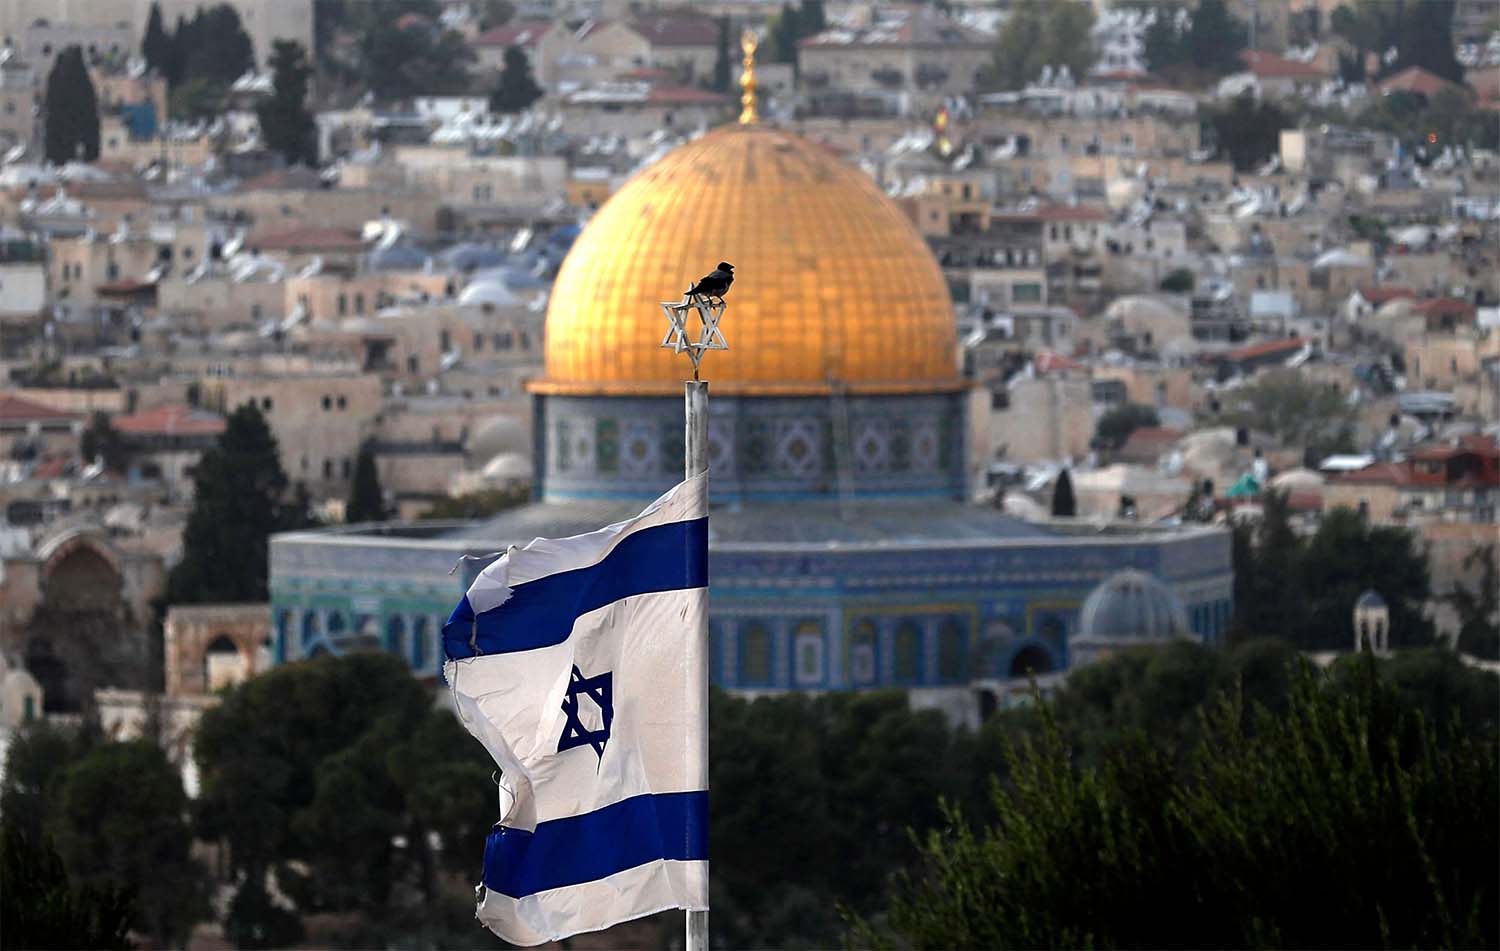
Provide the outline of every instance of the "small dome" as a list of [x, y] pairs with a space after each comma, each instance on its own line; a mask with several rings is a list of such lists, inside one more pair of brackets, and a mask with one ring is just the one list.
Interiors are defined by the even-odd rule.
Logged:
[[1382, 609], [1387, 607], [1387, 603], [1380, 594], [1372, 590], [1367, 590], [1359, 596], [1355, 605], [1356, 609], [1365, 610]]
[[1090, 593], [1081, 610], [1079, 632], [1080, 639], [1139, 642], [1155, 642], [1191, 637], [1185, 609], [1180, 599], [1158, 579], [1142, 572], [1130, 570], [1115, 574]]
[[497, 279], [487, 279], [471, 283], [463, 289], [458, 298], [459, 305], [474, 306], [489, 305], [493, 307], [517, 307], [517, 299], [503, 282]]
[[499, 454], [525, 452], [528, 448], [527, 435], [521, 423], [512, 417], [502, 416], [495, 416], [481, 423], [470, 436], [466, 448], [470, 456], [477, 459], [490, 459]]
[[506, 260], [505, 256], [492, 246], [476, 243], [461, 243], [446, 250], [439, 257], [448, 268], [468, 273], [482, 269], [498, 267], [504, 264]]

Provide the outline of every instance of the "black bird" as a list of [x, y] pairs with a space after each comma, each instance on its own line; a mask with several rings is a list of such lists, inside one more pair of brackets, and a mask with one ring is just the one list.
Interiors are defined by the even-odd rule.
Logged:
[[726, 262], [720, 262], [716, 269], [691, 286], [688, 292], [688, 296], [701, 295], [722, 300], [734, 280], [733, 265]]

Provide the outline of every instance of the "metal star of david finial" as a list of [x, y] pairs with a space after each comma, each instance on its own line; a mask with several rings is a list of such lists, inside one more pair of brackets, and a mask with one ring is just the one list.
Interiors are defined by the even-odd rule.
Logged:
[[[671, 324], [661, 343], [661, 347], [671, 349], [676, 353], [687, 353], [692, 363], [695, 382], [699, 379], [699, 365], [704, 353], [710, 350], [727, 350], [728, 346], [718, 326], [727, 306], [722, 298], [714, 298], [701, 294], [691, 294], [676, 302], [660, 302], [660, 306]], [[701, 330], [696, 341], [690, 339], [689, 313], [696, 310], [701, 323]]]

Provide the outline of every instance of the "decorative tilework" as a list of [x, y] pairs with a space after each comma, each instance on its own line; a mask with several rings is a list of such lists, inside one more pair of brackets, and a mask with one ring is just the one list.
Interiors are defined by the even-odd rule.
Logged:
[[648, 420], [631, 420], [625, 424], [621, 465], [621, 469], [624, 474], [631, 476], [648, 476], [656, 474], [660, 465], [657, 436], [657, 428]]
[[811, 420], [783, 420], [776, 424], [776, 439], [775, 462], [778, 473], [793, 476], [812, 476], [818, 471], [820, 452], [817, 423]]
[[890, 442], [889, 427], [885, 420], [862, 420], [853, 429], [853, 457], [855, 471], [860, 474], [882, 473], [890, 469]]

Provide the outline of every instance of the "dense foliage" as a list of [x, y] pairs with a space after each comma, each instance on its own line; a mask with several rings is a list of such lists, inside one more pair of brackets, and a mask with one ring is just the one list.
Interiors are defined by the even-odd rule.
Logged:
[[525, 486], [511, 489], [492, 489], [438, 499], [419, 517], [423, 519], [448, 520], [484, 518], [524, 504], [531, 500], [531, 490]]
[[1219, 77], [1243, 69], [1240, 52], [1246, 47], [1247, 30], [1245, 25], [1231, 14], [1225, 0], [1201, 0], [1189, 12], [1179, 3], [1153, 4], [1157, 16], [1144, 36], [1144, 51], [1149, 69], [1155, 73], [1173, 76]]
[[169, 573], [164, 600], [166, 604], [266, 601], [267, 596], [268, 542], [271, 532], [295, 526], [298, 504], [286, 505], [287, 479], [279, 461], [277, 444], [259, 409], [247, 403], [228, 416], [226, 429], [214, 447], [203, 454], [194, 473], [194, 504], [183, 533], [183, 555]]
[[1136, 429], [1157, 426], [1160, 421], [1155, 409], [1147, 405], [1132, 403], [1125, 403], [1109, 410], [1100, 417], [1096, 424], [1095, 442], [1102, 448], [1115, 449], [1122, 447]]
[[1075, 81], [1083, 81], [1095, 58], [1090, 32], [1094, 22], [1093, 7], [1081, 0], [1057, 0], [1047, 3], [1022, 3], [1014, 5], [997, 37], [991, 62], [981, 78], [981, 86], [992, 89], [1019, 89], [1037, 80], [1046, 66], [1056, 70], [1065, 65]]
[[1287, 494], [1267, 491], [1262, 497], [1263, 515], [1257, 526], [1235, 528], [1235, 632], [1238, 637], [1281, 635], [1303, 650], [1339, 650], [1352, 648], [1352, 616], [1355, 600], [1366, 590], [1378, 591], [1389, 605], [1391, 645], [1424, 645], [1433, 642], [1433, 626], [1423, 610], [1431, 593], [1427, 557], [1413, 532], [1399, 527], [1373, 524], [1353, 509], [1341, 508], [1325, 513], [1314, 533], [1303, 538], [1292, 529]]
[[100, 461], [111, 470], [122, 473], [126, 471], [130, 460], [130, 453], [121, 434], [113, 428], [108, 415], [100, 411], [95, 411], [80, 438], [80, 455], [86, 463]]
[[1458, 615], [1457, 647], [1462, 652], [1472, 654], [1490, 660], [1500, 660], [1500, 571], [1497, 566], [1497, 543], [1477, 547], [1464, 558], [1465, 571], [1478, 571], [1479, 577], [1472, 587], [1457, 584], [1444, 596]]
[[795, 7], [785, 2], [780, 11], [768, 24], [764, 46], [764, 55], [769, 61], [796, 65], [798, 44], [803, 40], [823, 31], [827, 25], [822, 0], [804, 0]]
[[[226, 693], [220, 705], [204, 714], [194, 747], [201, 775], [199, 834], [227, 845], [239, 888], [227, 927], [241, 945], [255, 944], [256, 935], [280, 935], [282, 942], [296, 938], [300, 916], [317, 911], [350, 912], [372, 934], [348, 936], [362, 946], [383, 944], [385, 938], [424, 932], [424, 904], [439, 898], [447, 875], [461, 871], [470, 889], [484, 837], [497, 812], [489, 760], [447, 709], [434, 709], [430, 695], [397, 657], [381, 653], [363, 653], [281, 666]], [[296, 903], [290, 913], [265, 898], [270, 880]]]
[[[1453, 82], [1463, 82], [1463, 68], [1456, 58], [1452, 36], [1452, 24], [1455, 0], [1410, 0], [1394, 3], [1389, 0], [1353, 0], [1334, 9], [1329, 22], [1332, 31], [1348, 42], [1356, 51], [1356, 63], [1363, 74], [1363, 61], [1368, 53], [1382, 56], [1380, 76], [1416, 65]], [[1382, 55], [1392, 48], [1397, 52], [1394, 62], [1386, 63]]]
[[[108, 931], [121, 915], [131, 927], [165, 944], [183, 943], [192, 924], [206, 914], [203, 871], [188, 854], [191, 837], [187, 800], [177, 771], [156, 745], [146, 741], [123, 743], [102, 742], [93, 731], [57, 727], [39, 720], [14, 737], [7, 752], [0, 806], [6, 837], [15, 836], [6, 860], [21, 863], [29, 870], [21, 876], [25, 887], [47, 892], [56, 909], [32, 909], [39, 921], [67, 915], [58, 908], [72, 908], [82, 916], [74, 924], [80, 929]], [[7, 933], [6, 946], [87, 947], [111, 945], [110, 939], [42, 944], [12, 943]]]
[[1303, 448], [1307, 463], [1315, 467], [1329, 454], [1354, 451], [1355, 413], [1345, 395], [1334, 386], [1311, 379], [1295, 370], [1277, 368], [1257, 375], [1253, 383], [1222, 393], [1221, 422], [1274, 436], [1283, 445]]
[[1255, 97], [1247, 93], [1241, 95], [1226, 107], [1219, 107], [1206, 114], [1212, 138], [1238, 171], [1249, 171], [1257, 168], [1274, 155], [1279, 154], [1281, 130], [1292, 127], [1293, 122], [1279, 106], [1269, 101], [1256, 101]]
[[1063, 469], [1056, 480], [1051, 501], [1051, 514], [1055, 517], [1068, 518], [1076, 516], [1077, 508], [1075, 492], [1069, 470]]
[[73, 46], [62, 51], [56, 58], [48, 75], [45, 96], [44, 149], [47, 160], [59, 165], [76, 160], [90, 162], [97, 160], [100, 152], [100, 126], [97, 95], [88, 73], [81, 47]]
[[351, 486], [351, 492], [345, 508], [345, 522], [352, 523], [383, 521], [388, 515], [384, 493], [379, 480], [373, 444], [367, 441], [359, 450]]
[[[1044, 713], [1037, 735], [1009, 747], [1009, 777], [990, 791], [995, 818], [976, 830], [950, 809], [945, 827], [924, 837], [922, 873], [901, 879], [884, 917], [856, 923], [853, 945], [929, 948], [1140, 947], [1493, 947], [1500, 938], [1500, 880], [1494, 858], [1500, 848], [1500, 763], [1492, 725], [1479, 731], [1456, 715], [1435, 722], [1367, 655], [1327, 675], [1299, 669], [1275, 708], [1253, 705], [1233, 686], [1199, 710], [1194, 735], [1174, 758], [1172, 747], [1140, 731], [1093, 761], [1080, 756], [1061, 719]], [[1494, 708], [1494, 677], [1472, 674], [1487, 680], [1485, 697]]]
[[490, 97], [491, 110], [501, 113], [516, 113], [528, 108], [543, 95], [543, 91], [533, 77], [530, 59], [524, 50], [517, 46], [511, 46], [505, 51], [503, 65], [497, 85]]
[[73, 886], [59, 856], [46, 840], [37, 838], [6, 822], [0, 826], [0, 933], [7, 948], [59, 948], [126, 949], [132, 947], [128, 935], [135, 913], [128, 890], [111, 888], [102, 891], [91, 886]]
[[355, 38], [355, 58], [351, 77], [356, 87], [370, 90], [378, 100], [386, 101], [420, 95], [464, 93], [470, 91], [469, 69], [476, 55], [460, 33], [442, 28], [439, 22], [440, 7], [436, 0], [368, 0], [348, 5], [347, 24]]
[[272, 95], [256, 107], [262, 137], [267, 148], [281, 155], [288, 165], [300, 163], [311, 167], [317, 164], [317, 141], [315, 121], [307, 105], [308, 88], [312, 70], [306, 60], [305, 50], [295, 41], [277, 40], [270, 60], [274, 85]]

